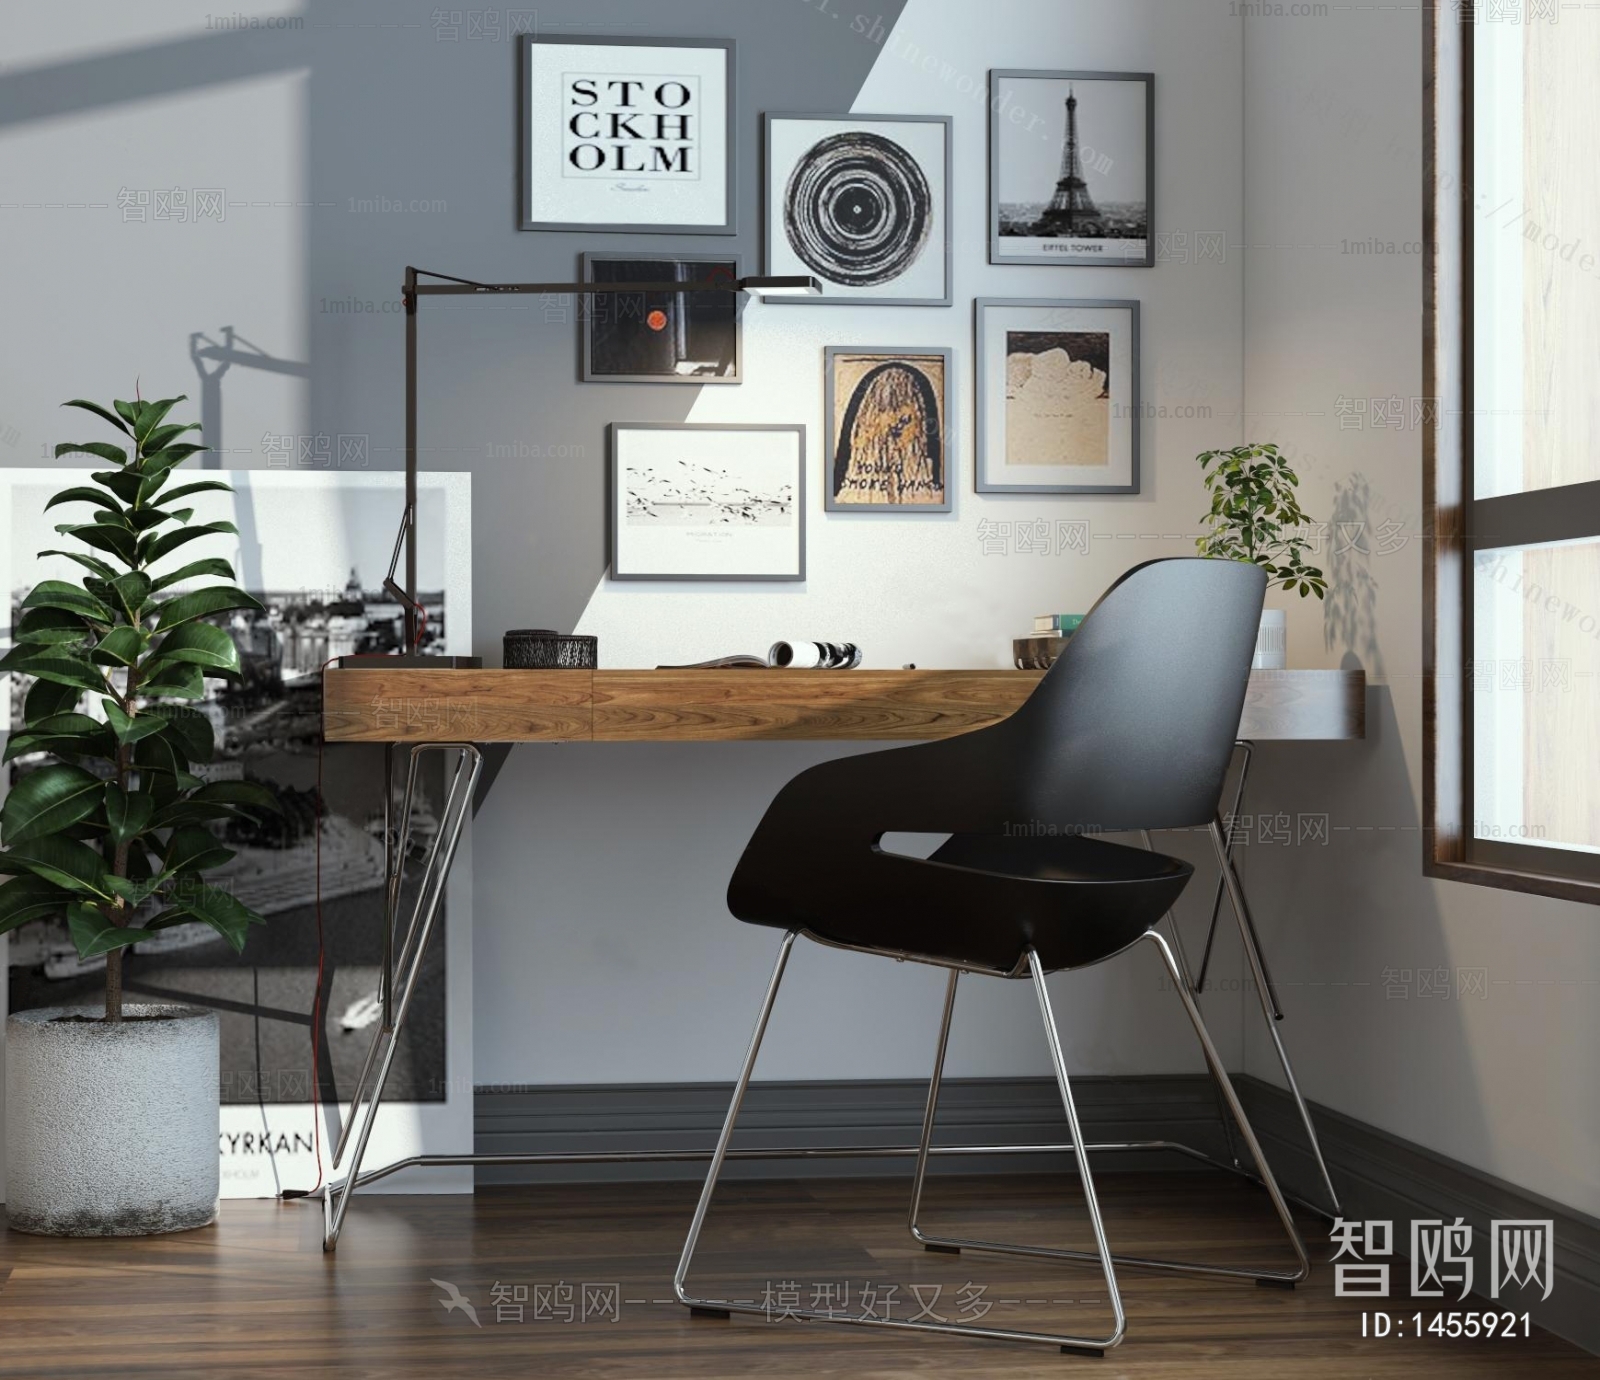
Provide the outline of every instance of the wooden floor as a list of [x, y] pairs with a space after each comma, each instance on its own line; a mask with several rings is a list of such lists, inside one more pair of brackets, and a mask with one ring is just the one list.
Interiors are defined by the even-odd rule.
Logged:
[[[1292, 1293], [1204, 1279], [1123, 1272], [1128, 1340], [1101, 1359], [1062, 1355], [1045, 1347], [746, 1317], [695, 1320], [671, 1300], [670, 1279], [696, 1193], [692, 1184], [628, 1184], [482, 1190], [475, 1198], [365, 1197], [353, 1205], [337, 1255], [322, 1254], [320, 1203], [228, 1202], [216, 1227], [147, 1240], [75, 1242], [0, 1233], [0, 1375], [29, 1377], [132, 1376], [530, 1377], [711, 1377], [1064, 1376], [1319, 1380], [1323, 1377], [1515, 1377], [1521, 1380], [1600, 1375], [1600, 1361], [1548, 1335], [1489, 1342], [1411, 1336], [1409, 1298], [1388, 1305], [1408, 1319], [1404, 1338], [1361, 1339], [1362, 1301], [1334, 1297], [1325, 1223], [1303, 1223], [1317, 1266], [1310, 1282]], [[1099, 1273], [977, 1255], [937, 1256], [915, 1247], [904, 1229], [905, 1184], [881, 1180], [728, 1183], [711, 1210], [694, 1283], [773, 1304], [824, 1305], [859, 1307], [866, 1288], [901, 1318], [925, 1304], [943, 1318], [970, 1319], [987, 1304], [986, 1325], [1096, 1330], [1109, 1318]], [[1289, 1264], [1263, 1194], [1213, 1174], [1106, 1176], [1101, 1195], [1116, 1250], [1242, 1264]], [[1068, 1180], [935, 1178], [924, 1218], [929, 1229], [1044, 1244], [1088, 1241], [1087, 1220]], [[471, 1303], [476, 1319], [443, 1306], [450, 1285]]]

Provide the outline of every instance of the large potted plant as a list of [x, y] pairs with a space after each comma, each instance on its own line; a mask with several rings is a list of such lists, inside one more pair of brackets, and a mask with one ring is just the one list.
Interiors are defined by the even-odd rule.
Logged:
[[278, 808], [266, 788], [244, 781], [204, 782], [190, 770], [214, 754], [212, 721], [187, 703], [203, 699], [205, 679], [238, 674], [240, 658], [229, 632], [206, 619], [221, 612], [262, 606], [231, 582], [235, 573], [224, 559], [192, 559], [195, 540], [236, 529], [228, 522], [194, 522], [186, 497], [230, 487], [216, 479], [172, 485], [176, 470], [205, 446], [183, 438], [199, 425], [165, 422], [174, 399], [115, 401], [112, 411], [81, 399], [65, 404], [91, 412], [121, 433], [118, 442], [63, 443], [54, 454], [86, 454], [106, 463], [89, 485], [66, 488], [47, 504], [88, 508], [91, 516], [56, 528], [80, 549], [38, 553], [67, 557], [87, 572], [76, 581], [43, 580], [27, 594], [0, 670], [32, 679], [4, 755], [14, 779], [0, 814], [0, 934], [35, 920], [63, 922], [84, 959], [105, 958], [104, 1008], [30, 1010], [9, 1016], [6, 1031], [7, 1215], [16, 1230], [63, 1235], [132, 1235], [200, 1227], [215, 1217], [219, 1178], [218, 1034], [215, 1013], [181, 1006], [126, 1002], [121, 985], [125, 949], [169, 926], [197, 922], [213, 927], [238, 951], [259, 916], [204, 876], [232, 855], [208, 826], [217, 820]]
[[[1309, 519], [1297, 503], [1298, 478], [1275, 444], [1246, 444], [1229, 449], [1209, 450], [1197, 456], [1212, 503], [1202, 519], [1208, 530], [1196, 540], [1197, 549], [1204, 556], [1242, 561], [1260, 566], [1268, 574], [1269, 586], [1324, 598], [1327, 586], [1322, 571], [1306, 562]], [[1286, 615], [1283, 609], [1263, 610], [1253, 667], [1279, 670], [1286, 665]]]

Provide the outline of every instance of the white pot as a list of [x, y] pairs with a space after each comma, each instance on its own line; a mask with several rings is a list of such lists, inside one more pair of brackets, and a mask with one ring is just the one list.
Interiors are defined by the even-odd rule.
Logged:
[[1284, 669], [1286, 665], [1286, 612], [1280, 609], [1266, 609], [1262, 613], [1252, 665], [1252, 669]]
[[196, 1228], [214, 1221], [218, 1202], [220, 1113], [218, 1023], [215, 1013], [176, 1005], [127, 1003], [121, 1023], [105, 1023], [94, 1008], [48, 1008], [11, 1014], [6, 1022], [6, 1212], [13, 1230], [58, 1236], [133, 1236]]

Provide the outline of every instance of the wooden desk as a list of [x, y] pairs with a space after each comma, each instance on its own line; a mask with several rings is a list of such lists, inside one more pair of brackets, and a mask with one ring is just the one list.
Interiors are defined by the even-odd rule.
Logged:
[[[594, 671], [424, 670], [330, 669], [324, 680], [324, 727], [327, 741], [411, 743], [426, 741], [512, 742], [798, 740], [928, 740], [970, 731], [1006, 718], [1027, 698], [1043, 673], [1011, 670], [699, 671], [613, 670]], [[1350, 740], [1364, 737], [1365, 674], [1359, 670], [1253, 671], [1238, 737], [1249, 740]]]

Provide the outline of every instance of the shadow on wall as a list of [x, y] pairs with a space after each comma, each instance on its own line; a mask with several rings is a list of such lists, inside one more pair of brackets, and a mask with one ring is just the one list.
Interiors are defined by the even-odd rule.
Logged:
[[1371, 571], [1372, 551], [1371, 491], [1368, 479], [1357, 471], [1335, 485], [1334, 502], [1329, 525], [1331, 552], [1328, 571], [1328, 590], [1324, 605], [1325, 647], [1340, 653], [1346, 666], [1354, 659], [1372, 679], [1383, 680], [1385, 672], [1377, 631], [1378, 583]]

